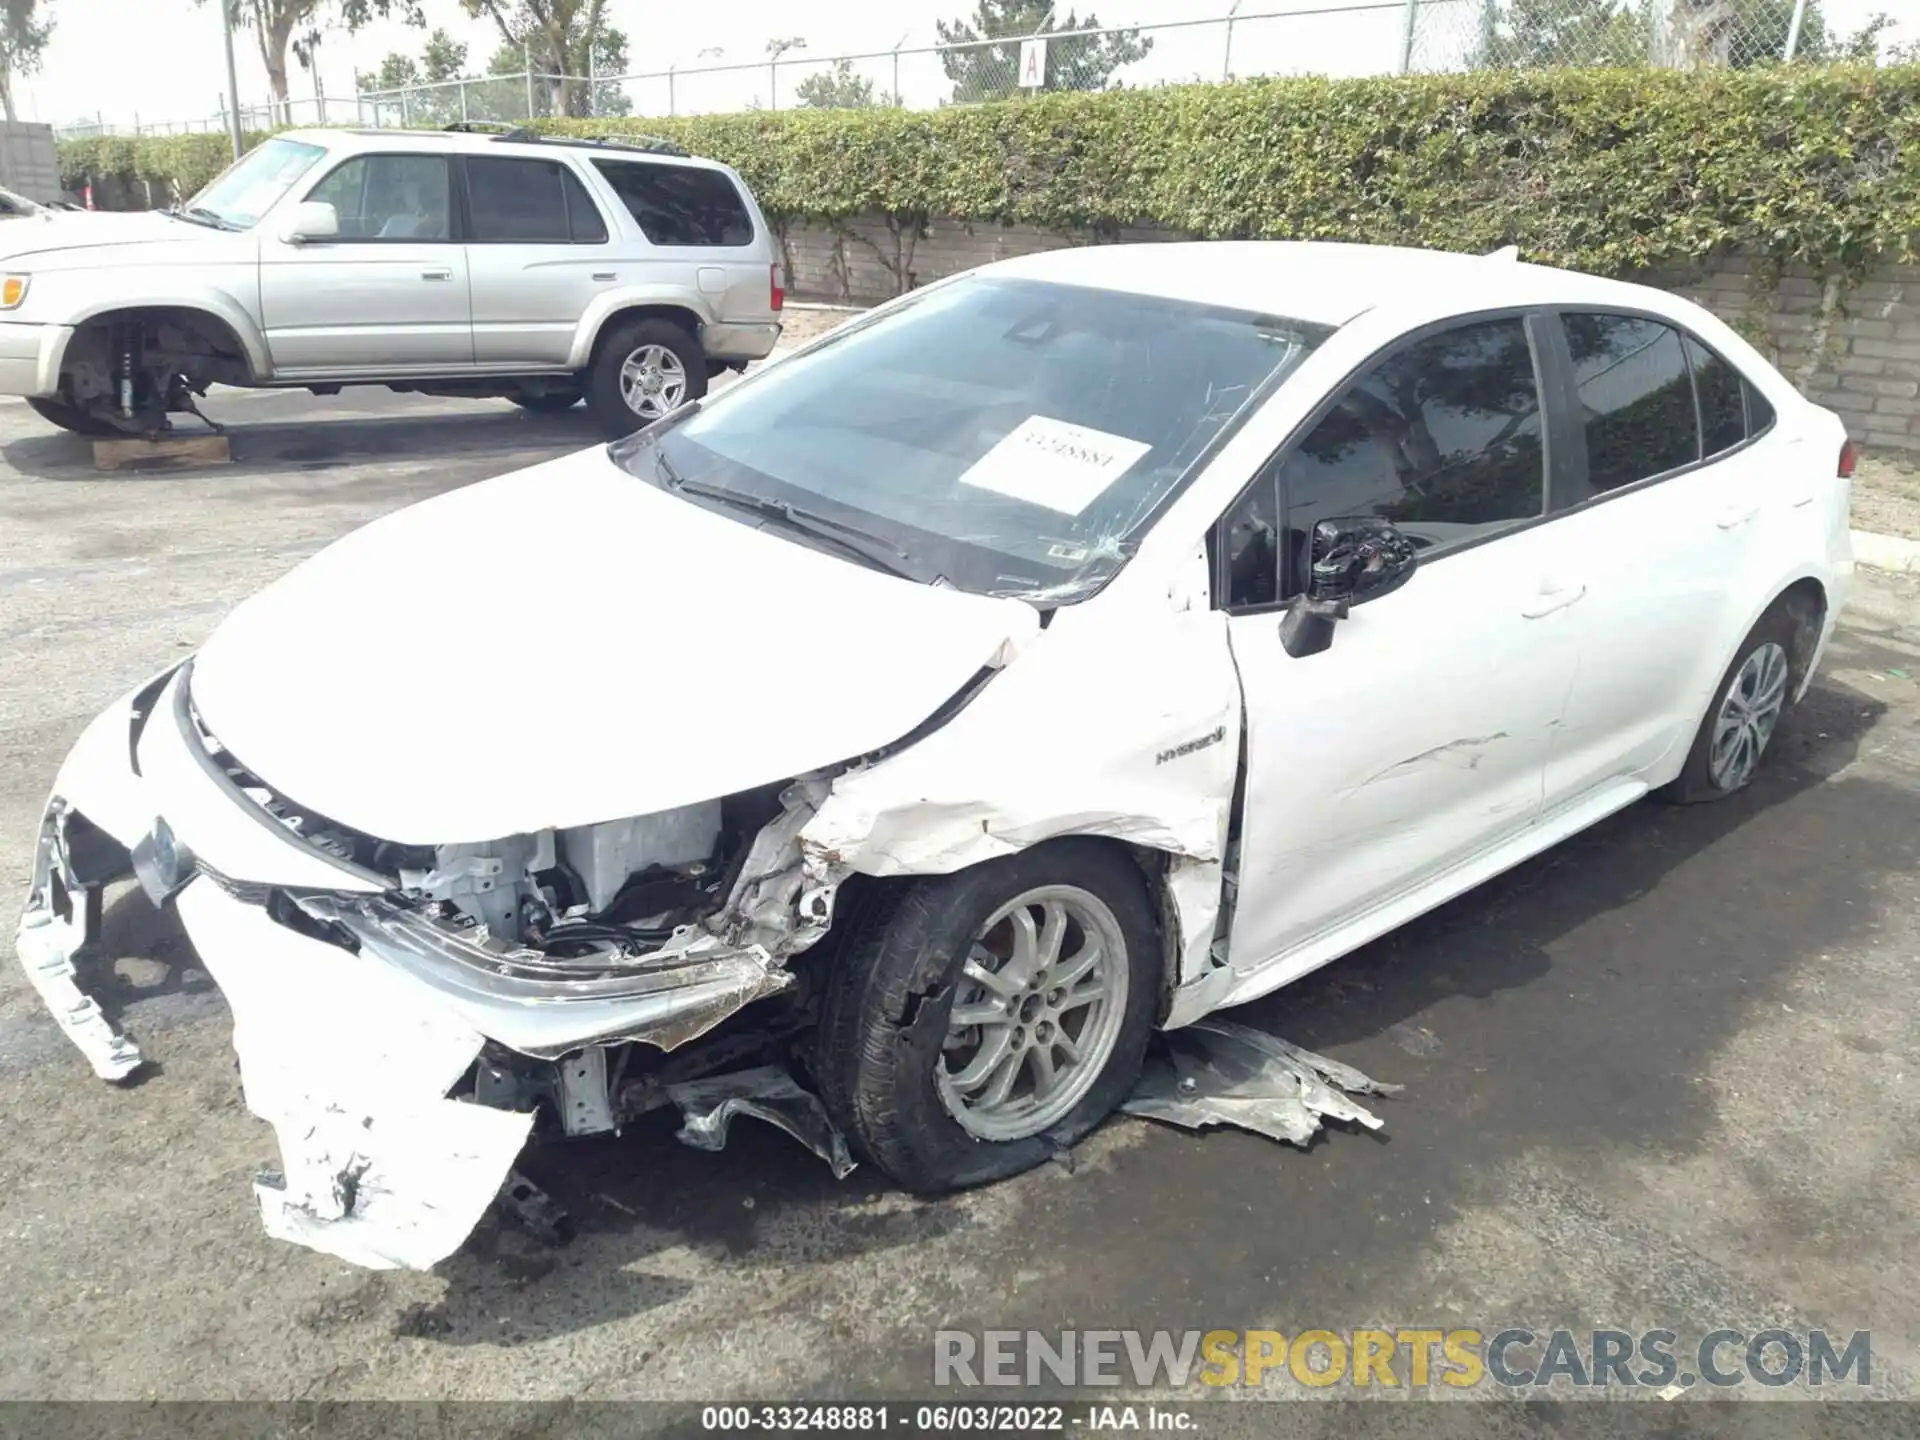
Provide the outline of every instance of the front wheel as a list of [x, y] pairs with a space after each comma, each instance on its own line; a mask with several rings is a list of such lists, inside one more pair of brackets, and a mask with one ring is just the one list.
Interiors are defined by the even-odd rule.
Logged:
[[58, 427], [79, 435], [94, 437], [111, 437], [125, 433], [104, 420], [93, 416], [62, 400], [46, 397], [27, 397], [26, 403], [42, 418]]
[[593, 416], [616, 439], [649, 425], [705, 394], [708, 386], [708, 366], [697, 340], [683, 327], [666, 319], [652, 318], [621, 324], [604, 339], [588, 376], [587, 401]]
[[878, 898], [837, 958], [812, 1065], [828, 1110], [860, 1151], [897, 1183], [920, 1193], [941, 1193], [1014, 1175], [1033, 1167], [1086, 1136], [1126, 1098], [1138, 1076], [1158, 1007], [1162, 964], [1158, 928], [1141, 872], [1122, 851], [1099, 841], [1065, 838], [952, 875], [905, 883]]
[[1661, 792], [1661, 798], [1677, 804], [1705, 803], [1726, 799], [1748, 787], [1795, 689], [1796, 665], [1794, 658], [1798, 620], [1784, 602], [1769, 610], [1744, 640], [1716, 690], [1679, 777]]

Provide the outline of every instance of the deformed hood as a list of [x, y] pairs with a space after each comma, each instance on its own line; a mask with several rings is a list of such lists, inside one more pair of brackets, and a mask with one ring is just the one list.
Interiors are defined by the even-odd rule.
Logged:
[[999, 663], [1038, 628], [1038, 614], [1020, 602], [930, 588], [865, 568], [666, 493], [625, 473], [597, 448], [418, 503], [352, 533], [238, 606], [200, 651], [191, 684], [201, 719], [250, 770], [289, 799], [378, 838], [417, 845], [478, 841], [662, 810], [785, 779], [883, 747], [917, 727], [984, 667]]

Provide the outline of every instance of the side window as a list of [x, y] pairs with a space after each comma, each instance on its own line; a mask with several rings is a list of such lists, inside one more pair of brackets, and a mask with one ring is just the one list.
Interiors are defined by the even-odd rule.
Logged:
[[1597, 314], [1567, 314], [1562, 317], [1573, 361], [1581, 417], [1584, 421], [1590, 489], [1604, 493], [1697, 461], [1700, 457], [1700, 439], [1691, 377], [1678, 332], [1666, 325], [1639, 317]]
[[561, 176], [569, 218], [572, 243], [595, 245], [607, 243], [610, 237], [604, 218], [582, 183], [570, 167], [562, 167]]
[[1775, 412], [1770, 402], [1749, 382], [1743, 379], [1742, 386], [1745, 403], [1748, 435], [1759, 436], [1774, 424]]
[[592, 162], [620, 198], [648, 240], [654, 245], [735, 248], [750, 245], [754, 238], [753, 222], [732, 180], [722, 172], [694, 166], [676, 166], [638, 161], [596, 159]]
[[1374, 515], [1394, 523], [1423, 551], [1494, 533], [1544, 514], [1546, 485], [1539, 386], [1525, 322], [1515, 318], [1464, 325], [1426, 338], [1390, 356], [1358, 381], [1295, 449], [1282, 466], [1291, 574], [1304, 574], [1308, 539], [1319, 520]]
[[452, 238], [449, 163], [444, 157], [378, 153], [349, 159], [323, 179], [306, 198], [335, 207], [341, 240], [385, 240], [446, 241]]
[[1215, 574], [1223, 580], [1224, 609], [1240, 609], [1275, 604], [1280, 597], [1280, 556], [1277, 495], [1274, 470], [1266, 468], [1257, 482], [1239, 498], [1218, 528], [1216, 543], [1222, 552], [1217, 558]]
[[1685, 348], [1692, 369], [1703, 442], [1703, 458], [1710, 458], [1743, 443], [1747, 435], [1743, 380], [1730, 364], [1689, 335], [1685, 340]]
[[563, 166], [552, 160], [471, 157], [465, 160], [471, 240], [477, 243], [568, 243], [572, 235]]

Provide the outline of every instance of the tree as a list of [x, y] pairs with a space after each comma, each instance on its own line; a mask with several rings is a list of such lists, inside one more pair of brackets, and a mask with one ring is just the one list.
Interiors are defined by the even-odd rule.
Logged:
[[[463, 118], [462, 89], [449, 83], [464, 78], [469, 47], [453, 39], [444, 29], [437, 29], [429, 36], [419, 61], [403, 52], [389, 52], [375, 72], [356, 74], [356, 87], [363, 92], [411, 91], [404, 104], [402, 118], [413, 124], [447, 124]], [[419, 89], [424, 86], [445, 88]]]
[[269, 82], [272, 112], [277, 120], [291, 124], [292, 115], [289, 90], [287, 59], [299, 36], [307, 37], [300, 43], [309, 53], [318, 42], [314, 37], [331, 20], [353, 33], [375, 17], [400, 16], [408, 25], [425, 25], [419, 0], [225, 0], [234, 25], [254, 30]]
[[[948, 78], [954, 82], [953, 101], [967, 103], [1007, 98], [1018, 93], [1019, 38], [1099, 28], [1098, 18], [1090, 12], [1083, 20], [1070, 10], [1060, 16], [1053, 0], [978, 0], [973, 19], [935, 22], [942, 45], [970, 47], [943, 51], [940, 58]], [[1043, 90], [1097, 90], [1107, 88], [1116, 71], [1147, 56], [1154, 44], [1134, 27], [1106, 35], [1052, 40], [1048, 45]], [[978, 42], [1011, 39], [1014, 43], [989, 45]]]
[[887, 92], [877, 92], [873, 81], [854, 72], [851, 60], [842, 59], [835, 61], [831, 70], [808, 76], [795, 89], [802, 107], [857, 109], [898, 105], [897, 97]]
[[[525, 48], [504, 42], [490, 58], [487, 74], [500, 77], [512, 76], [520, 81], [514, 113], [516, 118], [533, 118], [528, 115], [525, 73], [531, 59], [537, 80], [534, 97], [534, 116], [569, 115], [624, 115], [630, 112], [632, 102], [618, 81], [596, 80], [590, 89], [577, 83], [567, 88], [563, 109], [557, 77], [540, 75], [541, 59], [530, 43]], [[624, 75], [628, 67], [628, 43], [623, 31], [603, 26], [592, 49], [590, 68], [594, 76]], [[583, 59], [582, 71], [590, 67]]]
[[627, 67], [627, 37], [603, 23], [604, 0], [460, 0], [469, 16], [492, 19], [504, 42], [489, 68], [494, 74], [517, 73], [531, 66], [541, 77], [545, 95], [544, 114], [567, 116], [627, 113], [631, 106], [621, 86], [610, 83], [581, 84], [587, 75], [622, 75]]
[[0, 9], [0, 107], [4, 107], [4, 119], [10, 123], [17, 119], [13, 90], [14, 77], [32, 73], [38, 68], [53, 28], [53, 22], [38, 5], [37, 0], [5, 0]]
[[1511, 0], [1504, 4], [1489, 0], [1482, 10], [1480, 40], [1473, 62], [1476, 68], [1530, 68], [1561, 65], [1597, 66], [1646, 64], [1651, 51], [1646, 17], [1631, 0]]

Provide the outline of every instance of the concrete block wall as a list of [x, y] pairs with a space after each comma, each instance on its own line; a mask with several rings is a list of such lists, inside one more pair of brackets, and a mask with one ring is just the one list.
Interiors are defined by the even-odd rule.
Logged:
[[1920, 266], [1885, 264], [1851, 286], [1804, 271], [1789, 271], [1771, 290], [1737, 257], [1703, 273], [1668, 277], [1668, 286], [1710, 309], [1749, 336], [1807, 396], [1841, 415], [1854, 439], [1874, 450], [1920, 452]]
[[[1809, 397], [1841, 414], [1855, 440], [1874, 450], [1920, 453], [1920, 266], [1883, 265], [1852, 287], [1791, 269], [1771, 288], [1761, 279], [1758, 267], [1737, 256], [1703, 267], [1642, 277], [1704, 305], [1746, 335]], [[1151, 229], [1065, 234], [1027, 226], [976, 225], [937, 219], [920, 238], [898, 237], [878, 218], [839, 226], [792, 226], [784, 237], [790, 287], [798, 298], [853, 304], [877, 303], [905, 290], [995, 260], [1073, 245], [1182, 238], [1173, 232]]]

